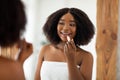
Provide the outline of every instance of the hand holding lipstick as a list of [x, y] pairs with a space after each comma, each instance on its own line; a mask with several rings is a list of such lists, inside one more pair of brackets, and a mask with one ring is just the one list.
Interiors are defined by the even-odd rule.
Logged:
[[18, 59], [22, 64], [33, 52], [33, 47], [31, 43], [28, 43], [24, 38], [22, 41], [21, 39], [19, 46], [21, 50], [19, 55]]
[[70, 39], [71, 40], [69, 36], [67, 36], [68, 43], [69, 41], [70, 43]]
[[76, 47], [74, 42], [72, 38], [71, 40], [69, 36], [67, 36], [67, 41], [64, 47], [64, 53], [66, 54], [67, 58], [68, 59], [66, 60], [75, 61], [76, 51]]

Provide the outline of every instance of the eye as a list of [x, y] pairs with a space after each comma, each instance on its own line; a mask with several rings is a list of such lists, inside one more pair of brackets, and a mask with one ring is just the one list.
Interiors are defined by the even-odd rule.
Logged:
[[57, 24], [62, 25], [66, 24], [65, 23], [61, 21]]
[[70, 23], [69, 26], [74, 27], [77, 25], [74, 23]]

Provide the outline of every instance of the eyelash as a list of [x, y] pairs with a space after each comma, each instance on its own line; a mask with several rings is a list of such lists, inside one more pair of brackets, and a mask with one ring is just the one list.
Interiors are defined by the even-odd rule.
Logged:
[[64, 25], [64, 23], [62, 22], [60, 22], [57, 24]]
[[[68, 25], [73, 27], [77, 25], [74, 23], [71, 23]], [[66, 23], [62, 22], [57, 23], [60, 25], [64, 25]]]

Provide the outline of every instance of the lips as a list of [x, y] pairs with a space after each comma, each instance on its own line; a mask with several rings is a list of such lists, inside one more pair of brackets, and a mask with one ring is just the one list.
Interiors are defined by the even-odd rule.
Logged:
[[73, 33], [64, 32], [60, 32], [61, 36], [62, 37], [66, 38], [67, 36], [71, 36], [72, 34]]

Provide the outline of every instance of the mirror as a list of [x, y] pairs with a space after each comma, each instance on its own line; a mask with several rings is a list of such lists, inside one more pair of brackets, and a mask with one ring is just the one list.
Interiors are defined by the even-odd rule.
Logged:
[[[23, 1], [25, 5], [25, 9], [28, 21], [27, 22], [26, 27], [27, 25], [27, 30], [25, 34], [25, 37], [28, 42], [32, 42], [34, 47], [34, 53], [25, 61], [24, 66], [25, 75], [27, 80], [32, 80], [34, 79], [34, 75], [37, 61], [37, 59], [39, 52], [40, 48], [46, 41], [45, 37], [42, 32], [42, 27], [45, 22], [47, 17], [53, 12], [63, 7], [75, 7], [80, 9], [84, 11], [89, 17], [95, 26], [96, 28], [96, 0], [91, 0], [93, 1], [87, 0], [60, 0], [58, 4], [58, 0], [29, 0], [30, 1], [26, 0], [23, 0]], [[93, 54], [94, 58], [93, 73], [93, 77], [92, 77], [93, 79], [91, 80], [95, 80], [96, 78], [96, 60], [95, 43], [96, 36], [95, 34], [93, 40], [92, 38], [91, 44], [90, 42], [87, 46], [83, 46], [81, 47], [89, 51]]]

